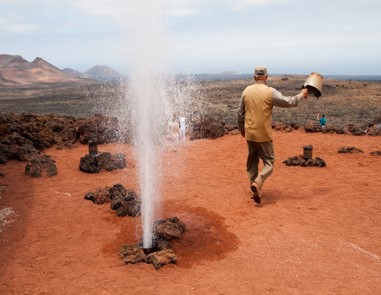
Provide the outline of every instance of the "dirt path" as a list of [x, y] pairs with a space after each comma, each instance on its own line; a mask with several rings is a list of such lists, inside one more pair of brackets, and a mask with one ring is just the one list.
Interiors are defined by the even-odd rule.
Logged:
[[[0, 182], [9, 186], [0, 199], [0, 209], [4, 216], [0, 221], [0, 294], [377, 294], [381, 293], [381, 157], [368, 154], [381, 148], [380, 137], [315, 134], [275, 132], [274, 139], [277, 161], [274, 173], [264, 186], [263, 207], [256, 207], [252, 201], [245, 171], [246, 143], [239, 135], [225, 137], [215, 140], [203, 140], [165, 147], [163, 155], [163, 178], [161, 217], [178, 216], [188, 226], [184, 239], [174, 244], [179, 263], [155, 270], [152, 265], [124, 265], [118, 255], [121, 244], [136, 242], [140, 234], [140, 219], [129, 217], [120, 218], [106, 205], [96, 205], [83, 199], [85, 193], [97, 187], [121, 183], [127, 188], [137, 190], [136, 171], [131, 146], [102, 145], [99, 151], [126, 152], [129, 166], [123, 170], [90, 175], [78, 171], [79, 160], [87, 151], [87, 147], [82, 146], [69, 150], [49, 150], [47, 154], [52, 155], [56, 161], [59, 173], [55, 178], [31, 179], [23, 174], [25, 163], [12, 162], [0, 168], [5, 177], [0, 178]], [[286, 167], [282, 160], [302, 153], [302, 146], [312, 143], [314, 156], [322, 157], [328, 164], [325, 168]], [[343, 146], [354, 146], [364, 151], [364, 154], [338, 154], [338, 149]]]

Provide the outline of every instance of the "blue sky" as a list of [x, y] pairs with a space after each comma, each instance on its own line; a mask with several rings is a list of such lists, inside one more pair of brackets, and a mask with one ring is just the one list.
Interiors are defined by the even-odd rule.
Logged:
[[150, 50], [149, 54], [141, 57], [164, 60], [174, 73], [218, 73], [228, 71], [251, 73], [256, 64], [266, 64], [270, 73], [305, 74], [315, 71], [325, 74], [381, 74], [381, 1], [377, 0], [322, 0], [316, 1], [286, 0], [93, 0], [0, 0], [0, 53], [18, 54], [31, 61], [36, 57], [41, 57], [60, 68], [69, 67], [83, 72], [95, 65], [108, 65], [126, 74], [139, 57], [139, 51]]

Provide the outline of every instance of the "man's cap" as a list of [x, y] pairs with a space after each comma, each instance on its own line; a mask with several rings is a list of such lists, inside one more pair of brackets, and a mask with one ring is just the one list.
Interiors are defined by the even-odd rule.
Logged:
[[263, 76], [267, 75], [267, 70], [266, 66], [262, 65], [257, 66], [255, 69], [255, 73], [254, 71], [255, 76]]

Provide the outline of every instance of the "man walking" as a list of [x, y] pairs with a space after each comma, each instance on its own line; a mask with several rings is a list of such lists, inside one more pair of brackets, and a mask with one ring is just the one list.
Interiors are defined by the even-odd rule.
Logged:
[[[262, 65], [255, 67], [254, 79], [255, 83], [246, 87], [242, 94], [239, 105], [238, 116], [238, 128], [242, 135], [247, 141], [248, 149], [248, 153], [246, 169], [249, 179], [254, 201], [259, 205], [261, 202], [261, 190], [266, 179], [272, 174], [274, 162], [275, 161], [272, 137], [272, 110], [274, 105], [280, 107], [288, 108], [289, 107], [296, 107], [301, 99], [307, 97], [308, 93], [304, 87], [297, 96], [284, 96], [277, 90], [271, 87], [267, 86], [267, 68]], [[259, 158], [263, 161], [264, 166], [260, 173], [258, 172]]]

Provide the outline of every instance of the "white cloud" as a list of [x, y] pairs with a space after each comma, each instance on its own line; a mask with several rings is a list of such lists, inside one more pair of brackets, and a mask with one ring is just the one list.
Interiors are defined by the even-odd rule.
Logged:
[[175, 1], [169, 0], [162, 0], [162, 5], [167, 16], [180, 17], [188, 16], [196, 14], [200, 12], [198, 8], [197, 9], [197, 4], [198, 0], [188, 1], [190, 0], [179, 0]]
[[0, 31], [12, 33], [27, 32], [34, 32], [38, 30], [38, 25], [33, 23], [30, 23], [29, 20], [25, 20], [24, 18], [17, 15], [3, 15], [0, 19]]
[[135, 17], [148, 17], [152, 14], [158, 14], [176, 17], [180, 17], [192, 15], [198, 13], [198, 9], [194, 7], [198, 1], [181, 0], [177, 1], [164, 0], [160, 1], [156, 0], [147, 1], [125, 0], [81, 0], [83, 1], [72, 0], [71, 4], [75, 9], [79, 9], [82, 13], [95, 16], [105, 17], [119, 21], [128, 18]]
[[[0, 0], [0, 4], [3, 5], [16, 5], [37, 6], [40, 4], [47, 4], [52, 3], [52, 1], [46, 0], [32, 0], [28, 1], [22, 0]], [[65, 2], [61, 0], [57, 0], [59, 1], [54, 1], [57, 2]]]
[[11, 32], [30, 32], [37, 31], [38, 27], [37, 25], [31, 24], [22, 24], [12, 23], [14, 24], [5, 25], [3, 28], [8, 31]]
[[199, 12], [195, 9], [189, 8], [183, 7], [185, 8], [177, 8], [169, 9], [167, 13], [168, 16], [181, 17], [193, 15], [198, 13]]
[[[114, 0], [83, 0], [79, 1], [73, 0], [70, 4], [75, 8], [80, 10], [80, 11], [89, 15], [99, 16], [106, 17], [113, 17], [121, 13], [120, 7], [121, 8], [124, 1]], [[125, 4], [128, 5], [128, 0]]]
[[270, 4], [278, 4], [286, 2], [288, 2], [291, 0], [242, 0], [237, 2], [236, 2], [232, 5], [232, 9], [235, 11], [242, 10], [248, 7], [261, 5]]

